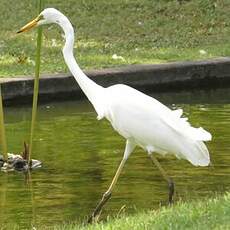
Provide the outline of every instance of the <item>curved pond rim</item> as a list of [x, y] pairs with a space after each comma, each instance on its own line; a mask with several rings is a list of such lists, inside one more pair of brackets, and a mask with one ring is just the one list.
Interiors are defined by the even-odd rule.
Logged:
[[[230, 87], [230, 57], [223, 57], [214, 59], [198, 61], [194, 61], [178, 62], [162, 64], [141, 64], [98, 70], [85, 71], [86, 75], [88, 76], [98, 84], [107, 87], [116, 84], [126, 84], [139, 90], [146, 93], [152, 92], [161, 93], [169, 92], [176, 93], [182, 91], [187, 91], [194, 94], [194, 91], [209, 90]], [[77, 83], [71, 74], [55, 74], [51, 75], [43, 75], [40, 79], [39, 99], [40, 103], [64, 100], [78, 100], [85, 97]], [[0, 78], [0, 82], [2, 85], [3, 100], [5, 105], [9, 105], [30, 104], [32, 100], [33, 90], [33, 77], [23, 76], [15, 78]]]

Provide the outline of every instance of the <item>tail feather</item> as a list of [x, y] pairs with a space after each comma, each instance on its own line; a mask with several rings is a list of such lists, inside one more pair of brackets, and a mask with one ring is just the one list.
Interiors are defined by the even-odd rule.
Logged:
[[189, 148], [187, 145], [187, 147], [183, 155], [184, 155], [185, 158], [194, 165], [197, 166], [208, 166], [210, 163], [210, 159], [209, 152], [205, 144], [201, 141], [196, 141], [192, 143], [191, 143]]
[[171, 118], [170, 120], [167, 116], [165, 119], [165, 123], [166, 121], [168, 125], [182, 135], [190, 138], [195, 141], [210, 141], [212, 138], [211, 134], [207, 131], [202, 128], [203, 127], [196, 128], [192, 127], [188, 121], [189, 120], [185, 117], [181, 117], [183, 113], [183, 111], [182, 109], [178, 109], [171, 112]]
[[209, 152], [206, 146], [203, 142], [204, 141], [210, 141], [212, 138], [211, 134], [207, 131], [202, 128], [203, 127], [196, 128], [192, 127], [185, 117], [182, 117], [183, 112], [184, 111], [182, 109], [174, 110], [171, 112], [170, 120], [169, 117], [165, 117], [164, 121], [180, 135], [183, 140], [181, 143], [181, 147], [179, 153], [180, 154], [176, 154], [177, 157], [182, 158], [181, 157], [186, 159], [194, 165], [197, 166], [208, 166], [210, 163], [210, 159]]
[[188, 132], [188, 136], [194, 140], [201, 141], [210, 141], [212, 138], [211, 134], [207, 131], [202, 128], [203, 127], [198, 128], [194, 128], [190, 126], [188, 129], [187, 134]]

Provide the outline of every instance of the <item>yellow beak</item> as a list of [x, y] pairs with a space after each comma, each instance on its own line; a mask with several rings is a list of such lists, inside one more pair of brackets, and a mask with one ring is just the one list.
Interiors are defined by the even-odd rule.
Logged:
[[19, 33], [25, 32], [37, 26], [37, 24], [40, 19], [38, 16], [36, 19], [35, 17], [35, 19], [31, 21], [21, 28], [20, 29], [20, 30], [16, 32]]

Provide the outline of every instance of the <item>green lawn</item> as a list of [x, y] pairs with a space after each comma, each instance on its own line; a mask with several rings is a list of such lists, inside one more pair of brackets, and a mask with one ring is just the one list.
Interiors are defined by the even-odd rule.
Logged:
[[203, 230], [214, 230], [226, 230], [230, 229], [230, 192], [224, 196], [215, 199], [211, 199], [206, 201], [194, 201], [190, 203], [179, 203], [174, 206], [170, 207], [164, 207], [156, 211], [148, 211], [133, 215], [130, 216], [125, 214], [119, 218], [110, 220], [109, 218], [107, 222], [92, 225], [80, 226], [76, 224], [70, 224], [61, 226], [57, 226], [49, 229], [62, 230], [129, 230], [154, 230], [162, 229], [166, 230], [170, 229], [175, 230], [181, 229], [182, 230], [188, 229]]
[[[138, 63], [158, 63], [182, 60], [193, 60], [211, 58], [221, 56], [230, 56], [230, 0], [224, 0], [150, 0], [73, 0], [44, 0], [46, 7], [51, 6], [59, 9], [67, 15], [76, 29], [78, 39], [75, 46], [76, 50], [75, 54], [81, 67], [85, 69], [100, 68]], [[36, 31], [18, 35], [15, 32], [24, 24], [37, 15], [35, 1], [24, 0], [15, 2], [14, 0], [1, 0], [0, 3], [0, 76], [12, 76], [26, 74], [33, 74], [34, 70], [36, 35]], [[55, 26], [49, 26], [44, 29], [44, 33], [42, 59], [42, 73], [49, 73], [66, 72], [67, 68], [63, 60], [61, 50], [63, 43], [62, 33], [60, 29]], [[113, 54], [124, 57], [122, 59], [112, 59]]]

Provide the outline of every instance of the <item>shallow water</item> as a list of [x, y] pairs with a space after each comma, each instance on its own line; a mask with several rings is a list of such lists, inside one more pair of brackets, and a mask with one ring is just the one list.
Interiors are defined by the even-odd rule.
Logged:
[[[87, 101], [73, 101], [47, 104], [39, 106], [33, 157], [42, 161], [44, 165], [41, 169], [34, 171], [28, 176], [18, 172], [10, 173], [0, 173], [0, 226], [8, 226], [17, 224], [22, 228], [29, 228], [33, 226], [49, 226], [60, 223], [75, 221], [82, 221], [92, 210], [110, 183], [123, 154], [125, 141], [111, 127], [107, 121], [97, 121], [91, 106]], [[187, 92], [154, 95], [163, 102], [168, 104], [171, 108], [183, 108], [186, 115], [194, 126], [202, 126], [213, 134], [213, 141], [208, 143], [213, 167], [195, 167], [183, 160], [178, 160], [172, 156], [163, 157], [158, 156], [162, 165], [173, 178], [176, 185], [175, 200], [188, 200], [214, 196], [230, 190], [230, 96], [228, 96], [230, 89], [224, 90]], [[111, 198], [102, 215], [117, 215], [120, 209], [125, 206], [123, 211], [131, 213], [141, 209], [157, 208], [167, 202], [167, 185], [157, 170], [152, 165], [145, 152], [137, 148], [128, 161]], [[23, 140], [28, 140], [30, 112], [30, 107], [7, 107], [5, 113], [9, 152], [21, 152]]]

